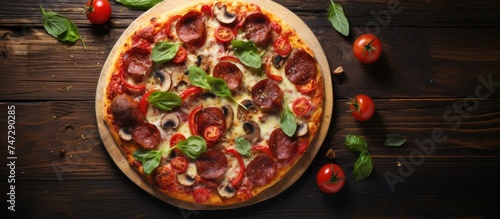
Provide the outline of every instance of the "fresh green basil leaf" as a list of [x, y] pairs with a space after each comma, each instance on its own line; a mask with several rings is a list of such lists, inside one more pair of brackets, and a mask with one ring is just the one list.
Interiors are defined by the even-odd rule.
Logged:
[[234, 49], [241, 50], [250, 50], [256, 52], [258, 49], [252, 41], [236, 40], [232, 40], [231, 43]]
[[328, 20], [329, 20], [334, 28], [344, 36], [348, 36], [349, 34], [349, 23], [342, 7], [339, 3], [336, 3], [331, 0], [330, 1], [331, 3], [328, 10], [327, 15]]
[[350, 134], [346, 136], [345, 140], [345, 144], [350, 152], [355, 153], [360, 153], [368, 151], [368, 145], [366, 141], [360, 137], [355, 135]]
[[146, 10], [150, 8], [163, 1], [164, 0], [117, 0], [117, 1], [125, 6], [130, 9], [137, 10]]
[[152, 50], [152, 54], [151, 59], [156, 63], [162, 63], [167, 62], [174, 58], [180, 47], [180, 44], [176, 43], [166, 42], [160, 42], [155, 44], [154, 48]]
[[206, 142], [202, 137], [198, 136], [191, 136], [187, 138], [187, 139], [180, 142], [175, 146], [177, 148], [184, 154], [190, 158], [192, 159], [196, 159], [197, 158], [207, 150]]
[[290, 137], [292, 137], [294, 134], [297, 128], [297, 125], [295, 117], [293, 113], [290, 109], [287, 103], [286, 99], [285, 98], [284, 104], [285, 106], [281, 115], [280, 121], [280, 125], [284, 133]]
[[83, 46], [86, 50], [85, 42], [82, 40], [77, 27], [72, 21], [65, 17], [61, 15], [51, 11], [45, 11], [41, 5], [39, 5], [42, 15], [42, 20], [45, 30], [51, 35], [55, 38], [61, 41], [65, 42], [69, 42], [73, 43], [79, 40], [81, 40]]
[[148, 174], [149, 176], [154, 169], [158, 167], [161, 159], [162, 155], [167, 148], [167, 146], [164, 146], [160, 151], [154, 150], [150, 150], [142, 149], [134, 151], [133, 155], [134, 159], [141, 162], [144, 173]]
[[393, 147], [397, 147], [403, 145], [406, 141], [406, 137], [402, 135], [394, 134], [386, 134], [385, 145], [386, 146]]
[[170, 92], [158, 91], [153, 91], [155, 92], [151, 93], [147, 100], [156, 107], [161, 110], [171, 110], [176, 107], [180, 106], [182, 104], [182, 100], [181, 97], [174, 93]]
[[226, 81], [220, 78], [219, 78], [208, 76], [207, 79], [207, 81], [213, 93], [220, 97], [231, 97], [232, 95], [230, 90], [227, 85]]
[[241, 155], [246, 156], [250, 156], [251, 146], [251, 144], [246, 138], [242, 137], [237, 137], [235, 141], [236, 145], [236, 149]]
[[210, 86], [208, 82], [207, 81], [207, 74], [204, 70], [199, 67], [195, 66], [190, 66], [188, 69], [189, 76], [188, 74], [188, 76], [191, 83], [196, 86], [205, 89], [210, 89]]
[[147, 160], [144, 162], [142, 162], [142, 166], [144, 173], [148, 175], [152, 173], [153, 170], [158, 167], [161, 159], [161, 156], [156, 156], [152, 158]]
[[157, 155], [158, 151], [153, 150], [139, 149], [141, 150], [136, 150], [133, 154], [134, 159], [139, 160], [137, 161], [144, 162], [146, 160], [150, 159]]
[[231, 44], [235, 50], [235, 54], [242, 63], [247, 66], [254, 68], [260, 68], [262, 64], [261, 56], [258, 53], [258, 49], [252, 41], [235, 40], [231, 40]]
[[367, 177], [371, 174], [373, 167], [372, 160], [370, 154], [365, 151], [360, 154], [354, 165], [354, 169], [353, 174], [356, 180], [361, 180]]

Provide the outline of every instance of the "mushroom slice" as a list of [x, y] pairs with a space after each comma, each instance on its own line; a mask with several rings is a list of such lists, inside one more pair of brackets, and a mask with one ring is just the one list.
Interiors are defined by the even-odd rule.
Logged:
[[243, 124], [243, 128], [246, 134], [243, 137], [246, 139], [253, 145], [257, 144], [259, 142], [261, 134], [261, 131], [259, 126], [256, 122], [252, 121], [245, 121]]
[[217, 189], [220, 196], [224, 198], [231, 198], [235, 196], [236, 192], [236, 191], [231, 185], [228, 180], [224, 180], [222, 183], [217, 186]]
[[192, 186], [195, 182], [195, 177], [197, 173], [196, 165], [194, 163], [190, 162], [188, 165], [186, 172], [180, 174], [176, 174], [176, 178], [179, 183], [184, 186]]
[[281, 68], [284, 64], [286, 60], [286, 57], [283, 57], [277, 54], [275, 54], [272, 58], [272, 62], [273, 66], [277, 68]]
[[227, 129], [229, 129], [233, 124], [234, 116], [234, 112], [231, 106], [229, 105], [226, 105], [222, 106], [222, 111], [225, 117], [225, 121]]
[[210, 68], [210, 61], [208, 57], [204, 55], [198, 55], [197, 58], [196, 65], [201, 68], [205, 71], [208, 72]]
[[308, 130], [309, 128], [307, 123], [303, 122], [299, 122], [296, 133], [298, 137], [299, 137], [303, 136], [307, 134], [309, 130]]
[[236, 21], [237, 16], [236, 15], [235, 13], [231, 13], [227, 11], [226, 5], [219, 3], [218, 3], [214, 5], [213, 9], [213, 13], [215, 17], [220, 23], [227, 24], [231, 24]]
[[241, 101], [241, 104], [246, 107], [246, 109], [241, 106], [238, 106], [237, 111], [237, 118], [241, 120], [241, 119], [245, 119], [249, 113], [253, 113], [257, 112], [257, 109], [253, 101], [248, 99]]
[[119, 137], [124, 140], [127, 141], [128, 141], [132, 140], [132, 136], [128, 128], [126, 127], [121, 127], [119, 130]]
[[172, 82], [171, 75], [165, 71], [163, 70], [156, 70], [154, 74], [154, 79], [157, 84], [161, 86], [161, 90], [166, 91], [167, 91], [170, 89]]
[[165, 130], [171, 129], [175, 129], [179, 126], [180, 120], [178, 116], [176, 114], [172, 113], [167, 113], [162, 117], [160, 125]]
[[189, 77], [185, 74], [186, 70], [182, 68], [177, 68], [173, 70], [171, 74], [172, 85], [175, 87], [178, 87], [181, 83], [190, 84]]

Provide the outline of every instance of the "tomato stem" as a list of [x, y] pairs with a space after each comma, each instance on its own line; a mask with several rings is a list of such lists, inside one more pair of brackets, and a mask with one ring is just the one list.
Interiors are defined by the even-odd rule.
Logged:
[[371, 45], [372, 43], [376, 38], [372, 39], [369, 43], [364, 45], [364, 49], [362, 54], [362, 58], [367, 50], [369, 54], [369, 58], [372, 59], [372, 51], [376, 51], [376, 48]]

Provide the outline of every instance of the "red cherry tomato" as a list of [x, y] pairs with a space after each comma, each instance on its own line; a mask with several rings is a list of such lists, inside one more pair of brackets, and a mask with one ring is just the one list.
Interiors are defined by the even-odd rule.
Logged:
[[142, 97], [140, 101], [139, 108], [141, 114], [145, 116], [147, 114], [147, 110], [149, 105], [149, 101], [147, 100], [151, 93], [155, 91], [156, 90], [151, 90], [147, 92], [142, 96]]
[[283, 56], [288, 56], [292, 49], [292, 47], [288, 39], [282, 36], [277, 39], [276, 40], [273, 45], [275, 51], [278, 55]]
[[371, 63], [375, 62], [380, 56], [382, 51], [382, 46], [380, 40], [375, 36], [371, 34], [363, 34], [356, 39], [353, 45], [353, 52], [356, 58], [362, 63], [368, 64]]
[[206, 188], [199, 187], [201, 188], [196, 188], [193, 192], [193, 197], [196, 203], [202, 203], [206, 202], [209, 198], [211, 194], [210, 190], [209, 190]]
[[214, 32], [215, 37], [218, 42], [225, 43], [229, 42], [233, 39], [235, 35], [232, 29], [222, 26], [220, 26], [216, 28]]
[[213, 15], [212, 6], [208, 4], [206, 4], [202, 6], [201, 9], [201, 13], [210, 17], [214, 16]]
[[217, 141], [221, 135], [221, 133], [220, 129], [216, 126], [207, 126], [209, 127], [205, 128], [203, 136], [207, 141], [212, 142]]
[[176, 145], [181, 141], [186, 140], [186, 138], [183, 134], [179, 133], [175, 133], [177, 134], [172, 135], [169, 142], [170, 143], [170, 147], [172, 147]]
[[179, 49], [176, 54], [172, 60], [172, 62], [173, 62], [177, 64], [184, 62], [187, 56], [187, 52], [185, 48], [181, 46], [180, 45]]
[[109, 19], [111, 15], [111, 8], [110, 3], [106, 0], [89, 0], [86, 5], [85, 10], [86, 15], [89, 21], [94, 24], [102, 24], [106, 23]]
[[187, 159], [181, 156], [177, 156], [170, 161], [170, 165], [172, 169], [175, 173], [181, 173], [185, 172], [188, 166], [188, 162]]
[[316, 89], [316, 80], [314, 79], [304, 84], [296, 85], [295, 86], [299, 92], [303, 94], [308, 95], [312, 94]]
[[311, 108], [311, 106], [310, 101], [303, 97], [300, 97], [295, 100], [292, 105], [292, 109], [295, 115], [298, 117], [302, 116], [308, 113]]
[[353, 117], [359, 121], [365, 121], [369, 119], [373, 116], [375, 110], [375, 106], [371, 98], [368, 96], [364, 94], [360, 94], [355, 97], [355, 99], [351, 99], [350, 105], [350, 109]]
[[325, 164], [318, 172], [316, 177], [316, 181], [318, 186], [320, 190], [326, 193], [335, 193], [342, 189], [345, 183], [345, 174], [341, 167], [336, 164], [330, 163], [329, 164]]

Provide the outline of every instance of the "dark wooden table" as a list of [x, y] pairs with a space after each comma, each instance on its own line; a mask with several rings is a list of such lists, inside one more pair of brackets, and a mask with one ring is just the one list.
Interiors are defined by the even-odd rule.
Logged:
[[[280, 0], [276, 1], [294, 12], [308, 24], [324, 48], [331, 68], [344, 67], [346, 75], [342, 83], [334, 82], [334, 112], [328, 134], [315, 160], [299, 180], [284, 192], [269, 200], [244, 208], [220, 211], [186, 211], [162, 202], [137, 187], [116, 167], [101, 142], [96, 125], [95, 110], [95, 90], [102, 67], [113, 45], [127, 26], [143, 12], [130, 10], [112, 0], [113, 14], [109, 24], [102, 26], [90, 25], [82, 11], [84, 0], [39, 1], [35, 0], [0, 1], [0, 144], [1, 218], [276, 218], [457, 217], [494, 217], [500, 213], [500, 1], [450, 1], [386, 1], [374, 0], [340, 1], [351, 24], [350, 37], [344, 37], [334, 30], [326, 18], [329, 1]], [[80, 43], [64, 44], [49, 36], [43, 28], [38, 4], [68, 17], [76, 23], [87, 46], [85, 51]], [[344, 189], [334, 196], [320, 193], [315, 183], [316, 172], [327, 160], [324, 155], [330, 147], [338, 152], [335, 161], [346, 170], [348, 177]], [[352, 171], [356, 156], [347, 151], [343, 142], [347, 134], [359, 135], [367, 139], [375, 170], [367, 180], [354, 181]], [[353, 57], [351, 47], [355, 38], [366, 32], [375, 33], [383, 43], [383, 55], [377, 63], [363, 66]], [[346, 99], [364, 92], [373, 97], [377, 108], [374, 118], [366, 122], [356, 122], [347, 112]], [[408, 140], [401, 148], [389, 148], [383, 145], [386, 133], [397, 133], [407, 136]], [[15, 123], [15, 154], [8, 155], [8, 123]], [[15, 198], [15, 212], [8, 210], [10, 198]], [[15, 121], [7, 116], [15, 113]]]

